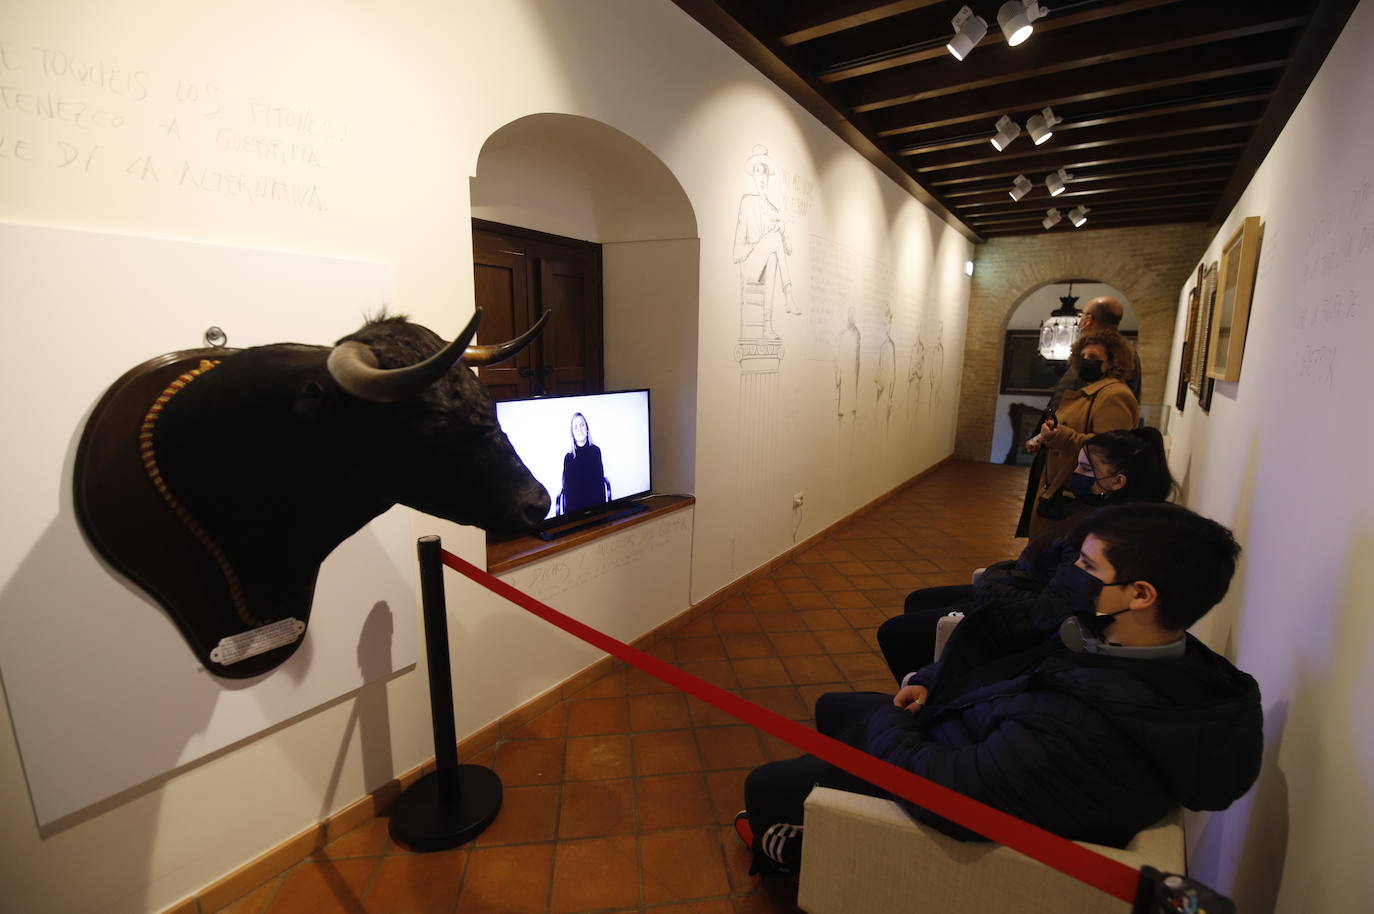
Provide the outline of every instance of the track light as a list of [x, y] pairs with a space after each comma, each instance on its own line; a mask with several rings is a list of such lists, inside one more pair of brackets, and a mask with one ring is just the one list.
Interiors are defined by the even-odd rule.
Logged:
[[1051, 108], [1047, 107], [1039, 114], [1034, 115], [1027, 121], [1026, 129], [1035, 145], [1041, 145], [1053, 135], [1053, 127], [1062, 121], [1062, 118], [1055, 116]]
[[1033, 186], [1030, 180], [1024, 175], [1018, 175], [1013, 182], [1013, 188], [1008, 192], [1014, 201], [1018, 201], [1028, 193], [1029, 193]]
[[952, 21], [955, 33], [946, 46], [950, 53], [957, 59], [962, 61], [973, 48], [986, 36], [988, 29], [987, 21], [974, 14], [970, 7], [966, 5], [961, 8]]
[[1052, 228], [1061, 221], [1062, 215], [1058, 208], [1051, 208], [1046, 210], [1046, 216], [1042, 221], [1043, 227], [1047, 230]]
[[1063, 168], [1061, 168], [1045, 177], [1044, 183], [1051, 196], [1057, 196], [1065, 191], [1065, 183], [1075, 177]]
[[997, 150], [1001, 151], [1021, 134], [1020, 126], [1013, 122], [1009, 116], [1004, 115], [994, 124], [998, 132], [989, 140]]
[[1032, 23], [1046, 14], [1047, 10], [1039, 5], [1037, 0], [1008, 0], [999, 10], [997, 17], [999, 25], [1009, 46], [1017, 46], [1026, 40], [1033, 31]]
[[1087, 214], [1091, 208], [1080, 205], [1068, 212], [1068, 217], [1075, 227], [1078, 227], [1085, 223]]

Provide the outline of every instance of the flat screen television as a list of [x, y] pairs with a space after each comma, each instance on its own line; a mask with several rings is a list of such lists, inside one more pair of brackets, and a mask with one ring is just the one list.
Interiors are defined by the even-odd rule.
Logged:
[[550, 493], [551, 508], [540, 529], [547, 529], [629, 507], [630, 500], [652, 492], [650, 437], [650, 394], [647, 389], [572, 396], [549, 396], [496, 402], [498, 421], [525, 465]]

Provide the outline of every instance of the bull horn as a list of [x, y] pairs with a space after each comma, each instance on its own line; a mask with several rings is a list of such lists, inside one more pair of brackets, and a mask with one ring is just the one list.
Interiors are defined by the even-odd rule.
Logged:
[[482, 309], [478, 307], [460, 335], [438, 353], [415, 365], [392, 369], [378, 369], [376, 355], [367, 344], [354, 340], [345, 340], [334, 347], [327, 360], [327, 367], [331, 376], [346, 392], [365, 400], [384, 403], [398, 402], [415, 396], [447, 374], [454, 364], [461, 360], [481, 321]]
[[552, 312], [545, 311], [538, 321], [525, 332], [515, 339], [496, 345], [478, 345], [468, 346], [461, 359], [463, 365], [482, 366], [493, 364], [512, 357], [531, 343], [542, 331]]

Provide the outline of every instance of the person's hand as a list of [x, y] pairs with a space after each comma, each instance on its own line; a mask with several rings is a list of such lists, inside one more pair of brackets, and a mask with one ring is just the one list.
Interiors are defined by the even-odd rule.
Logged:
[[1048, 419], [1041, 425], [1040, 435], [1042, 438], [1046, 438], [1052, 435], [1057, 427], [1057, 423], [1052, 419]]
[[1025, 443], [1025, 448], [1026, 452], [1033, 454], [1038, 452], [1041, 445], [1039, 436], [1028, 439]]
[[913, 714], [919, 713], [925, 705], [928, 694], [927, 688], [922, 685], [909, 685], [901, 688], [894, 697], [893, 702], [894, 706], [908, 711]]

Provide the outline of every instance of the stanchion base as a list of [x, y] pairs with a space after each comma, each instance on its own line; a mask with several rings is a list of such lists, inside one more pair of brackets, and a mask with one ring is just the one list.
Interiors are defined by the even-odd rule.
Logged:
[[439, 784], [437, 771], [426, 775], [405, 790], [395, 803], [391, 814], [389, 830], [391, 837], [399, 843], [419, 851], [436, 851], [458, 846], [477, 837], [495, 818], [502, 804], [502, 785], [497, 773], [483, 766], [463, 764], [458, 766], [456, 791], [459, 800], [446, 806], [439, 800]]

